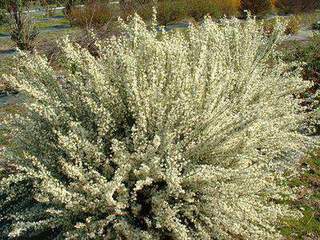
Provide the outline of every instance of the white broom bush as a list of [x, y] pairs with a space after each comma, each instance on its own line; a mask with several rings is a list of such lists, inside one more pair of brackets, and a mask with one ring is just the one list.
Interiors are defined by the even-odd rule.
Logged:
[[158, 32], [149, 27], [136, 15], [128, 24], [121, 22], [125, 34], [103, 41], [97, 41], [100, 57], [94, 57], [86, 50], [66, 40], [61, 45], [63, 58], [59, 72], [53, 69], [45, 58], [39, 55], [23, 55], [15, 75], [5, 77], [29, 98], [24, 110], [7, 122], [13, 138], [12, 146], [6, 150], [7, 169], [4, 169], [0, 183], [0, 230], [3, 238], [24, 239], [35, 237], [42, 239], [148, 239], [152, 240], [223, 239], [277, 239], [281, 237], [278, 227], [284, 218], [300, 216], [283, 203], [295, 195], [285, 183], [287, 177], [297, 171], [294, 155], [303, 152], [308, 139], [299, 133], [298, 129], [304, 118], [298, 100], [293, 97], [305, 89], [307, 83], [300, 78], [298, 72], [288, 72], [291, 67], [282, 61], [276, 49], [282, 38], [283, 26], [279, 23], [271, 37], [264, 36], [263, 30], [253, 18], [244, 23], [237, 20], [224, 20], [222, 26], [207, 18], [200, 27], [192, 27], [184, 32]]

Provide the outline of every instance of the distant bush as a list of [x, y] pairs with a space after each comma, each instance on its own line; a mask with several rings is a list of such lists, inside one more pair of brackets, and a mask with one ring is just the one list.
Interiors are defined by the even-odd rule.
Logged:
[[152, 16], [152, 11], [153, 7], [157, 7], [157, 18], [160, 24], [164, 25], [169, 23], [178, 22], [182, 20], [189, 19], [187, 20], [193, 19], [197, 21], [203, 20], [204, 16], [209, 15], [213, 17], [217, 17], [222, 16], [218, 8], [208, 0], [191, 0], [187, 1], [183, 0], [161, 0], [155, 5], [152, 1], [147, 4], [137, 5], [135, 9], [143, 19], [150, 20]]
[[228, 16], [234, 16], [238, 15], [239, 4], [238, 0], [229, 0], [225, 1], [219, 0], [187, 0], [189, 1], [181, 0], [159, 0], [156, 5], [153, 0], [145, 1], [139, 1], [137, 0], [133, 1], [123, 1], [122, 8], [127, 15], [132, 14], [135, 10], [141, 16], [145, 19], [151, 19], [152, 13], [152, 8], [156, 6], [158, 14], [158, 19], [161, 24], [166, 24], [192, 18], [197, 21], [203, 20], [204, 16], [209, 15], [214, 18], [219, 18], [225, 15]]
[[301, 26], [301, 21], [300, 17], [296, 16], [293, 16], [292, 18], [291, 16], [287, 24], [285, 32], [287, 35], [291, 34], [295, 34], [300, 30]]
[[319, 52], [320, 46], [320, 34], [315, 34], [310, 40], [308, 43], [296, 43], [292, 45], [292, 47], [288, 49], [287, 54], [287, 59], [291, 61], [299, 61], [307, 63], [304, 67], [303, 75], [305, 80], [311, 80], [315, 82], [317, 86], [320, 86], [320, 50]]
[[271, 12], [272, 8], [272, 4], [270, 0], [241, 0], [240, 3], [240, 10], [241, 14], [245, 16], [246, 15], [246, 11], [248, 11], [253, 15], [257, 16], [261, 16], [266, 15], [266, 14]]
[[320, 31], [320, 20], [316, 22], [312, 25], [312, 29], [314, 30], [316, 30]]
[[285, 26], [285, 33], [286, 35], [295, 34], [300, 30], [301, 26], [301, 18], [298, 16], [291, 16], [289, 19], [281, 17], [276, 18], [262, 21], [262, 24], [264, 31], [267, 35], [272, 34], [277, 23], [277, 21], [278, 19], [284, 22]]
[[292, 62], [296, 61], [305, 63], [302, 69], [301, 73], [304, 79], [311, 82], [312, 84], [309, 89], [300, 96], [304, 99], [303, 105], [307, 106], [309, 112], [313, 111], [317, 108], [317, 112], [315, 118], [311, 120], [311, 124], [314, 128], [314, 133], [318, 135], [320, 134], [320, 116], [319, 112], [320, 106], [320, 53], [320, 34], [316, 34], [307, 42], [299, 43], [292, 43], [287, 47], [285, 57], [286, 62]]
[[34, 47], [35, 40], [39, 33], [38, 29], [35, 26], [30, 16], [22, 13], [20, 13], [19, 21], [17, 22], [10, 22], [10, 34], [11, 40], [15, 42], [17, 46], [20, 50], [32, 50]]
[[104, 3], [96, 2], [89, 2], [91, 3], [87, 3], [84, 7], [73, 7], [67, 17], [68, 17], [71, 23], [71, 24], [83, 27], [90, 28], [100, 27], [108, 23], [112, 20], [116, 20], [118, 16], [116, 15], [118, 14], [116, 10], [109, 5]]
[[295, 152], [300, 152], [309, 140], [297, 131], [304, 118], [299, 103], [292, 95], [302, 91], [308, 86], [299, 76], [298, 71], [288, 72], [292, 65], [282, 62], [276, 49], [285, 27], [277, 25], [271, 37], [267, 38], [255, 21], [224, 20], [223, 26], [207, 18], [201, 26], [193, 27], [183, 35], [179, 32], [157, 32], [136, 17], [127, 24], [122, 23], [124, 31], [122, 35], [97, 43], [100, 53], [99, 57], [92, 56], [89, 52], [66, 40], [62, 45], [63, 58], [58, 72], [49, 66], [46, 59], [38, 55], [25, 55], [20, 57], [20, 63], [15, 70], [17, 76], [5, 77], [28, 98], [25, 111], [15, 116], [5, 125], [14, 136], [12, 146], [6, 149], [2, 166], [7, 166], [0, 174], [0, 238], [33, 239], [169, 239], [173, 240], [190, 239], [281, 239], [277, 226], [284, 216], [298, 216], [298, 212], [293, 212], [283, 203], [286, 198], [295, 197], [283, 182], [287, 175], [295, 173]]
[[276, 8], [277, 8], [279, 12], [284, 14], [295, 13], [303, 12], [314, 11], [319, 4], [319, 0], [276, 0], [274, 4]]
[[150, 1], [141, 5], [139, 0], [132, 8], [127, 8], [126, 15], [131, 14], [135, 11], [138, 12], [141, 17], [146, 20], [150, 20], [152, 16], [152, 11], [153, 7], [157, 7], [157, 16], [159, 23], [164, 25], [170, 23], [177, 22], [182, 20], [194, 18], [196, 20], [201, 20], [204, 16], [209, 15], [216, 17], [220, 15], [220, 14], [216, 6], [212, 4], [207, 0], [192, 0], [188, 1], [180, 0], [159, 0], [155, 6], [154, 1]]
[[17, 1], [7, 0], [2, 0], [0, 3], [0, 9], [6, 10], [6, 15], [9, 19], [9, 23], [10, 33], [11, 38], [16, 44], [19, 49], [24, 50], [32, 50], [34, 46], [34, 42], [38, 34], [38, 32], [31, 17], [29, 13], [26, 12], [29, 8], [32, 1], [28, 0], [21, 0]]
[[0, 9], [0, 25], [6, 24], [9, 23], [10, 19], [9, 20], [8, 12], [6, 10]]
[[156, 3], [157, 2], [161, 2], [165, 0], [119, 0], [119, 4], [120, 4], [122, 8], [127, 9], [136, 9], [146, 4]]
[[239, 14], [240, 0], [211, 0], [211, 1], [219, 10], [222, 15], [231, 16], [238, 16]]

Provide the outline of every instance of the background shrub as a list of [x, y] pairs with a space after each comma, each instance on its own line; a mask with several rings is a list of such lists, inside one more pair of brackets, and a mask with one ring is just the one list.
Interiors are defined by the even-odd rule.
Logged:
[[302, 24], [301, 19], [299, 16], [290, 16], [289, 18], [285, 18], [281, 17], [272, 19], [266, 19], [262, 21], [262, 25], [265, 33], [268, 35], [272, 34], [276, 25], [278, 20], [282, 21], [285, 26], [285, 32], [284, 32], [286, 35], [295, 34], [300, 30]]
[[262, 16], [268, 13], [272, 10], [272, 4], [270, 0], [241, 0], [240, 3], [240, 10], [241, 14], [245, 16], [245, 11], [250, 11], [251, 13], [252, 14], [256, 16]]
[[289, 35], [290, 34], [295, 34], [300, 30], [301, 26], [301, 21], [300, 17], [296, 16], [291, 16], [293, 17], [290, 17], [286, 27], [285, 33]]
[[315, 30], [316, 30], [320, 31], [320, 20], [318, 21], [317, 21], [312, 25], [312, 29]]
[[[190, 9], [191, 9], [185, 1], [181, 0], [177, 0], [173, 1], [161, 1], [156, 5], [157, 9], [157, 18], [160, 24], [166, 25], [167, 24], [181, 21], [188, 18], [190, 19], [192, 17], [188, 14], [191, 14]], [[140, 7], [138, 11], [139, 15], [144, 19], [150, 20], [152, 17], [152, 8], [155, 6], [152, 2], [151, 4], [147, 4]], [[196, 12], [193, 13], [196, 14]]]
[[9, 16], [6, 14], [8, 14], [6, 10], [2, 9], [0, 9], [0, 25], [6, 24], [9, 23]]
[[[142, 18], [150, 20], [152, 16], [152, 8], [156, 5], [157, 11], [157, 17], [160, 24], [165, 24], [177, 22], [188, 19], [189, 20], [192, 18], [198, 21], [202, 20], [206, 15], [210, 15], [214, 17], [220, 16], [219, 8], [215, 5], [210, 1], [200, 0], [189, 0], [191, 1], [177, 0], [170, 1], [166, 0], [161, 0], [155, 5], [153, 1], [149, 1], [149, 3], [139, 5], [138, 2], [134, 7]], [[127, 13], [131, 14], [133, 12], [129, 11]]]
[[142, 18], [147, 19], [151, 19], [152, 15], [152, 9], [155, 5], [157, 8], [157, 15], [158, 19], [161, 24], [165, 24], [187, 20], [193, 19], [198, 21], [202, 20], [204, 16], [209, 15], [214, 18], [219, 18], [225, 15], [228, 16], [234, 16], [238, 15], [239, 4], [239, 0], [229, 0], [225, 1], [217, 0], [191, 0], [187, 1], [183, 0], [163, 0], [157, 1], [157, 4], [150, 0], [148, 1], [123, 1], [122, 6], [123, 4], [122, 10], [123, 9], [125, 17], [131, 14], [136, 10]]
[[239, 14], [240, 0], [224, 0], [226, 1], [220, 0], [211, 0], [211, 1], [219, 10], [222, 15], [231, 16], [238, 16]]
[[94, 1], [95, 2], [91, 2], [87, 3], [84, 7], [73, 7], [68, 15], [68, 17], [73, 25], [90, 28], [100, 27], [106, 24], [111, 22], [113, 20], [117, 19], [118, 11], [113, 7], [107, 3], [96, 2]]
[[217, 17], [221, 15], [221, 13], [217, 6], [211, 1], [197, 0], [191, 0], [185, 3], [185, 4], [187, 11], [187, 15], [191, 16], [192, 17], [196, 20], [198, 21], [203, 20], [203, 18], [207, 15], [209, 15], [213, 17]]
[[[306, 63], [303, 69], [303, 76], [305, 80], [309, 80], [314, 81], [315, 85], [317, 89], [320, 83], [320, 54], [318, 50], [320, 46], [320, 34], [315, 34], [308, 43], [298, 43], [292, 44], [292, 46], [288, 49], [287, 54], [287, 60], [290, 61], [300, 61]], [[314, 94], [315, 92], [316, 88], [315, 90], [314, 88]]]
[[301, 72], [303, 77], [306, 81], [310, 81], [312, 84], [308, 90], [300, 96], [304, 99], [303, 105], [307, 106], [309, 111], [313, 111], [318, 109], [315, 115], [311, 120], [310, 123], [314, 128], [313, 134], [319, 135], [320, 131], [320, 119], [319, 115], [320, 99], [319, 93], [320, 85], [320, 54], [319, 50], [320, 46], [320, 34], [316, 34], [307, 42], [290, 43], [286, 50], [285, 59], [286, 61], [291, 62], [295, 61], [304, 62], [304, 65]]
[[[133, 9], [133, 10], [137, 9], [142, 6], [146, 4], [152, 4], [152, 3], [154, 4], [158, 1], [152, 0], [120, 0], [119, 3], [124, 9]], [[159, 2], [161, 2], [164, 0], [159, 0]]]
[[32, 50], [36, 36], [38, 35], [38, 32], [34, 25], [29, 13], [27, 11], [32, 3], [32, 1], [26, 0], [2, 0], [0, 3], [0, 9], [7, 11], [4, 18], [9, 17], [9, 25], [10, 30], [9, 30], [11, 38], [16, 44], [19, 49], [24, 50]]
[[287, 175], [295, 174], [295, 154], [301, 151], [309, 140], [297, 131], [304, 116], [301, 112], [300, 101], [292, 96], [304, 90], [308, 85], [300, 79], [299, 70], [288, 72], [291, 66], [282, 62], [275, 50], [284, 30], [283, 26], [277, 25], [271, 37], [266, 38], [259, 24], [250, 19], [244, 23], [238, 20], [225, 21], [221, 26], [208, 19], [200, 26], [192, 28], [184, 34], [177, 32], [158, 32], [147, 26], [140, 18], [136, 17], [127, 24], [122, 23], [124, 34], [96, 44], [100, 51], [99, 57], [94, 57], [86, 50], [65, 40], [62, 46], [61, 70], [57, 73], [48, 65], [47, 60], [38, 55], [21, 55], [16, 76], [6, 76], [29, 100], [25, 106], [26, 110], [13, 117], [6, 126], [14, 136], [12, 146], [6, 149], [0, 183], [0, 215], [1, 237], [24, 238], [91, 239], [235, 239], [281, 239], [280, 233], [276, 227], [284, 216], [299, 216], [280, 202], [294, 196], [283, 182]]
[[10, 21], [10, 34], [11, 40], [15, 42], [18, 48], [22, 50], [32, 50], [34, 47], [35, 40], [39, 33], [38, 29], [35, 26], [30, 16], [22, 13], [19, 13], [20, 17], [19, 16], [19, 20], [14, 22]]
[[276, 0], [275, 2], [275, 6], [279, 11], [281, 13], [285, 14], [302, 12], [306, 12], [315, 10], [318, 5], [319, 5], [319, 1], [317, 0]]

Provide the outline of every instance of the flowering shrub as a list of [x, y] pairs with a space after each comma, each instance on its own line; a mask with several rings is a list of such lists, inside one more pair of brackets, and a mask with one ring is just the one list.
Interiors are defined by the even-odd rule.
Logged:
[[56, 239], [241, 239], [277, 239], [281, 237], [276, 226], [283, 217], [300, 215], [279, 202], [283, 199], [294, 198], [293, 194], [284, 183], [286, 173], [294, 174], [296, 166], [293, 155], [302, 151], [309, 140], [298, 133], [297, 129], [304, 117], [300, 112], [299, 100], [292, 96], [306, 88], [307, 83], [301, 80], [298, 71], [286, 72], [291, 67], [277, 57], [276, 47], [285, 28], [278, 24], [269, 39], [263, 33], [263, 29], [252, 18], [244, 23], [237, 20], [226, 20], [222, 26], [207, 18], [202, 25], [183, 32], [159, 32], [148, 26], [137, 16], [127, 24], [123, 23], [124, 34], [96, 44], [100, 50], [99, 57], [94, 57], [87, 51], [67, 40], [62, 45], [62, 70], [58, 73], [49, 66], [46, 59], [38, 55], [22, 57], [16, 76], [6, 77], [29, 98], [25, 111], [8, 121], [14, 140], [13, 147], [7, 149], [5, 155], [7, 165], [0, 182], [0, 226], [2, 237], [21, 238], [34, 237]]

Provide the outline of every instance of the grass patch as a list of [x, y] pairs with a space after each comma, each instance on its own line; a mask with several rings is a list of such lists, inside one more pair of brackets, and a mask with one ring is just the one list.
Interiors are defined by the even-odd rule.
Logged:
[[49, 19], [51, 20], [40, 22], [35, 22], [35, 26], [41, 30], [41, 29], [45, 28], [49, 28], [53, 26], [61, 25], [65, 25], [69, 24], [69, 20], [65, 19]]
[[[70, 23], [68, 19], [62, 18], [54, 19], [50, 18], [49, 20], [40, 22], [34, 22], [35, 27], [41, 30], [41, 29], [48, 28], [54, 26], [61, 25], [65, 25]], [[9, 26], [8, 26], [2, 25], [4, 26], [0, 26], [0, 34], [6, 34], [8, 33], [10, 29]]]

